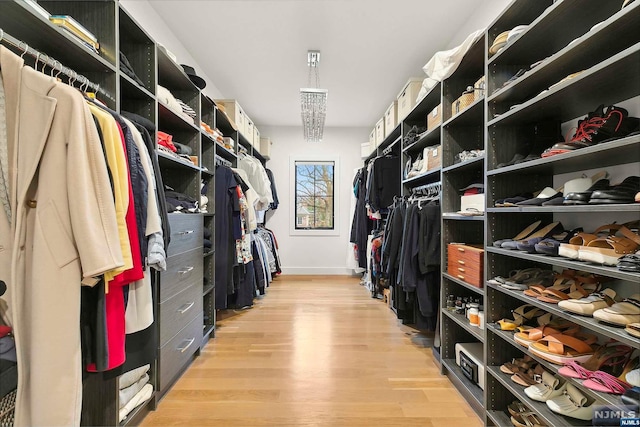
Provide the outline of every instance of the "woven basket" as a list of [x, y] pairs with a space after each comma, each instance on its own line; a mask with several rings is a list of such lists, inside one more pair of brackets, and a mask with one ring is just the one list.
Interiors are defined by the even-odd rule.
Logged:
[[13, 427], [14, 423], [15, 406], [17, 390], [14, 390], [3, 397], [0, 401], [0, 427]]
[[452, 103], [452, 117], [456, 115], [461, 112], [473, 103], [475, 99], [474, 95], [474, 91], [466, 93], [457, 99]]

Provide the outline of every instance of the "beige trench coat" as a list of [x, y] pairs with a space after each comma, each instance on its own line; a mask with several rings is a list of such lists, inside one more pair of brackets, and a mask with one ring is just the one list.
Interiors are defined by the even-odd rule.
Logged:
[[24, 67], [21, 58], [0, 45], [0, 68], [4, 82], [6, 101], [10, 171], [10, 198], [13, 220], [10, 225], [4, 210], [0, 210], [0, 279], [7, 283], [9, 316], [13, 325], [16, 342], [19, 372], [15, 426], [79, 426], [82, 396], [82, 373], [80, 337], [80, 293], [82, 281], [122, 265], [113, 197], [100, 140], [91, 115], [81, 94], [76, 90], [28, 67]]

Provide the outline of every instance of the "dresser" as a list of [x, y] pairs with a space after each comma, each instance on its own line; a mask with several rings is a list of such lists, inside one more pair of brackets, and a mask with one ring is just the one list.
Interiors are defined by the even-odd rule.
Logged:
[[160, 395], [164, 394], [186, 368], [200, 348], [203, 328], [203, 306], [202, 289], [203, 267], [203, 223], [202, 216], [198, 214], [189, 214], [176, 213], [168, 215], [171, 229], [171, 242], [167, 251], [167, 271], [160, 273], [159, 288], [159, 343], [158, 384]]

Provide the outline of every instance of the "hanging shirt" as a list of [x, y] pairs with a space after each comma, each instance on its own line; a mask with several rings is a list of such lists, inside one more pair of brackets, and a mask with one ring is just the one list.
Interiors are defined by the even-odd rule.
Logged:
[[5, 99], [4, 86], [2, 76], [0, 73], [0, 201], [5, 211], [11, 225], [12, 220], [11, 207], [9, 201], [9, 173], [8, 144], [6, 122]]

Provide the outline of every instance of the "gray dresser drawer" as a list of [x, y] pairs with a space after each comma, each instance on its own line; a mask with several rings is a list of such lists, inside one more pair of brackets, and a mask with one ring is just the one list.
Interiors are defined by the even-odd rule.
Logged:
[[201, 311], [197, 317], [164, 346], [160, 350], [160, 373], [159, 386], [161, 391], [165, 391], [166, 389], [183, 369], [186, 363], [192, 359], [194, 352], [198, 350], [201, 344], [203, 327], [202, 314]]
[[164, 302], [193, 284], [199, 284], [202, 288], [203, 274], [203, 253], [202, 248], [198, 248], [167, 258], [167, 270], [161, 273], [160, 278], [160, 303]]
[[203, 233], [203, 217], [199, 214], [184, 214], [177, 213], [168, 215], [171, 232], [171, 240], [167, 252], [167, 257], [188, 251], [197, 247], [202, 247]]
[[203, 300], [202, 293], [202, 285], [201, 284], [194, 284], [161, 304], [159, 309], [160, 317], [160, 347], [170, 340], [182, 329], [202, 311], [202, 304]]

